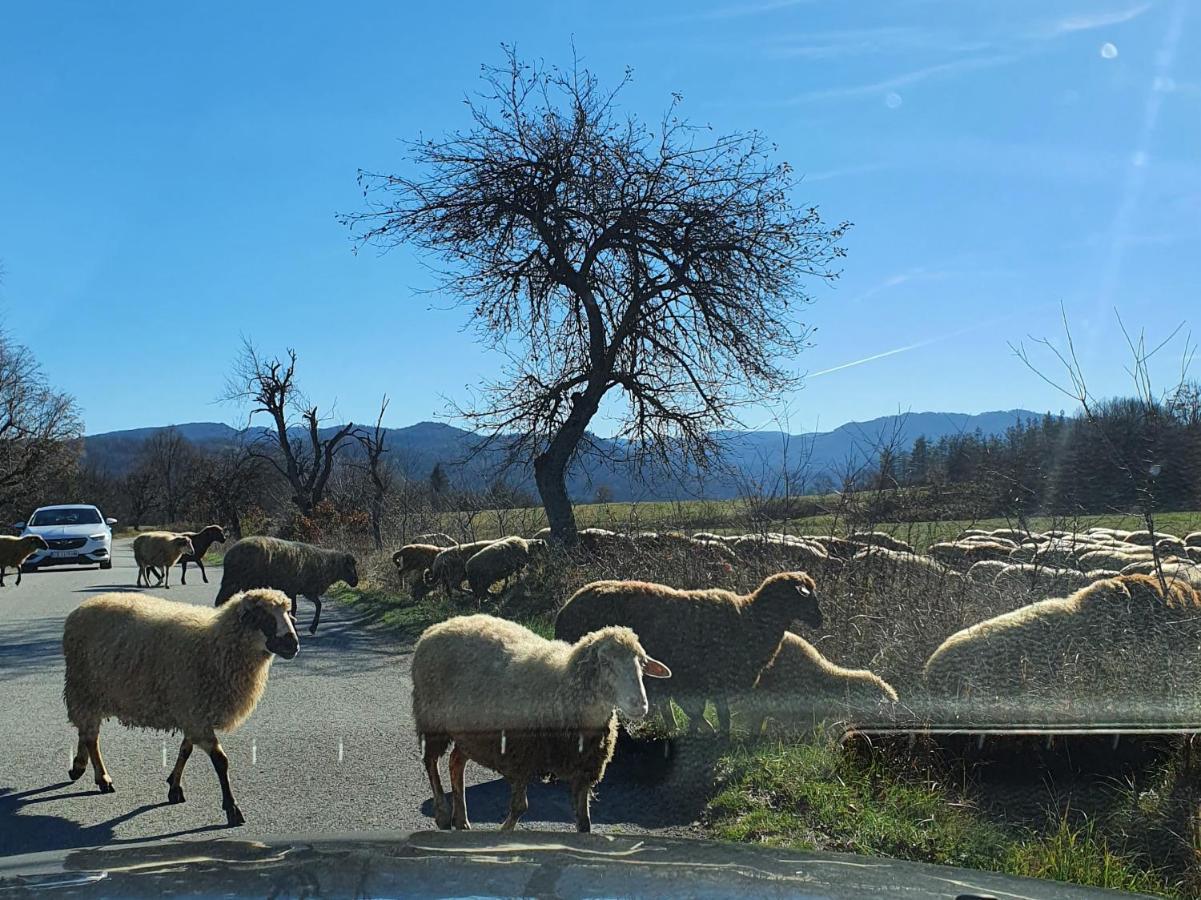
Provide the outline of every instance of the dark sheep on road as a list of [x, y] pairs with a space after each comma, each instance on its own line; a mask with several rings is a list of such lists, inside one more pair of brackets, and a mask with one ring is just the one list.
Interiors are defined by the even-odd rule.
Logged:
[[308, 632], [316, 633], [322, 609], [321, 595], [339, 580], [353, 588], [358, 584], [356, 559], [349, 553], [271, 537], [255, 536], [237, 541], [225, 555], [222, 582], [214, 604], [220, 606], [237, 592], [259, 587], [276, 588], [290, 597], [292, 605], [292, 616], [296, 614], [297, 597], [303, 595], [317, 607]]

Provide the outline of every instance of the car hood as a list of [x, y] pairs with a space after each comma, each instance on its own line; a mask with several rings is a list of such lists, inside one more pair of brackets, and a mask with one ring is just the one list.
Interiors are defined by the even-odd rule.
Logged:
[[46, 540], [66, 538], [87, 537], [91, 535], [106, 532], [106, 527], [98, 522], [89, 524], [38, 526], [28, 526], [25, 530], [24, 534], [34, 534], [42, 536]]
[[838, 854], [812, 853], [647, 835], [621, 836], [544, 833], [419, 832], [409, 835], [371, 834], [342, 837], [204, 840], [141, 844], [113, 848], [81, 849], [0, 858], [0, 892], [136, 897], [178, 894], [237, 897], [274, 895], [405, 897], [477, 896], [486, 897], [670, 896], [825, 897], [833, 898], [1001, 896], [1061, 900], [1117, 894], [1063, 884], [925, 864]]

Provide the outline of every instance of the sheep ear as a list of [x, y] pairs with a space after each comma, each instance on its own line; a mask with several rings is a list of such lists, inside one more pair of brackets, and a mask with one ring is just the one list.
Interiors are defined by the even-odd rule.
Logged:
[[644, 661], [643, 666], [643, 674], [648, 677], [657, 678], [671, 678], [671, 671], [666, 665], [648, 656]]

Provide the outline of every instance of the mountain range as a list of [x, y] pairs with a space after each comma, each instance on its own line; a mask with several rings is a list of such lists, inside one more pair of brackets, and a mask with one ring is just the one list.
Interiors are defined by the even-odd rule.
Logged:
[[[702, 496], [717, 499], [737, 496], [751, 486], [771, 488], [782, 471], [793, 473], [792, 492], [819, 491], [838, 483], [840, 474], [875, 460], [881, 445], [907, 451], [920, 435], [933, 442], [944, 436], [979, 431], [986, 435], [1002, 433], [1016, 422], [1040, 415], [1024, 408], [975, 414], [943, 412], [909, 413], [844, 424], [833, 430], [790, 435], [780, 431], [726, 431], [715, 434], [723, 446], [723, 465], [702, 475], [673, 475], [665, 468], [635, 472], [629, 464], [601, 459], [582, 459], [569, 474], [568, 487], [573, 500], [591, 500], [602, 486], [613, 500], [673, 500]], [[483, 438], [475, 433], [442, 423], [425, 422], [386, 430], [391, 457], [408, 478], [426, 478], [436, 464], [441, 464], [455, 488], [480, 489], [494, 479], [503, 453], [503, 438], [492, 448], [476, 453]], [[133, 469], [146, 442], [157, 433], [171, 426], [200, 449], [218, 449], [265, 436], [265, 430], [256, 426], [242, 432], [224, 423], [203, 422], [151, 427], [89, 435], [84, 438], [85, 462], [118, 477]], [[528, 466], [518, 467], [505, 474], [507, 484], [533, 491], [533, 478]], [[622, 457], [624, 446], [610, 439], [594, 438], [595, 443], [614, 457]], [[347, 453], [362, 452], [355, 444]]]

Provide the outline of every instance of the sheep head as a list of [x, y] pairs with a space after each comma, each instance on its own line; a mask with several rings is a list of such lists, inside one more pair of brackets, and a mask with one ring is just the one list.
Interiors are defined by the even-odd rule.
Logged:
[[812, 577], [804, 572], [784, 572], [768, 577], [755, 592], [754, 601], [778, 605], [791, 610], [795, 623], [801, 623], [815, 629], [820, 628], [823, 623], [823, 616], [818, 601], [816, 585]]
[[351, 587], [356, 587], [358, 583], [357, 564], [354, 556], [348, 553], [343, 555], [341, 570], [341, 580]]
[[224, 543], [227, 538], [223, 528], [218, 525], [209, 525], [202, 532], [208, 535], [212, 543]]
[[283, 592], [272, 589], [260, 588], [246, 591], [234, 598], [238, 604], [238, 615], [244, 626], [257, 631], [264, 641], [264, 650], [290, 660], [299, 652], [299, 640], [295, 628], [295, 621], [290, 613], [291, 601]]
[[38, 549], [45, 550], [49, 550], [49, 545], [45, 539], [40, 535], [35, 534], [27, 536], [28, 543]]
[[185, 555], [194, 556], [194, 548], [190, 538], [183, 535], [179, 535], [172, 539], [171, 543], [173, 547]]
[[668, 667], [648, 655], [631, 629], [619, 626], [610, 626], [585, 635], [575, 646], [572, 656], [572, 673], [577, 691], [580, 695], [595, 698], [598, 706], [603, 706], [608, 710], [617, 709], [634, 721], [647, 715], [649, 708], [642, 677], [668, 678], [672, 675]]

